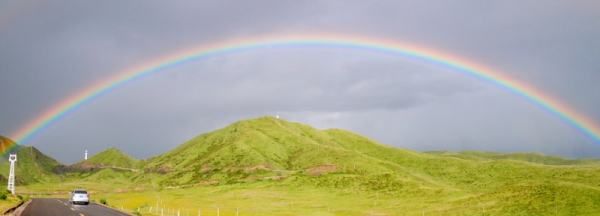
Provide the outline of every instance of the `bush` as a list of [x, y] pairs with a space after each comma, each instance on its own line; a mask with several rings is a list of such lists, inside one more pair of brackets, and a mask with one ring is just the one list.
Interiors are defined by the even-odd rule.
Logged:
[[0, 194], [0, 200], [6, 200], [7, 199], [7, 195], [5, 194]]
[[104, 205], [108, 205], [108, 203], [106, 199], [105, 198], [101, 198], [100, 201], [100, 203]]

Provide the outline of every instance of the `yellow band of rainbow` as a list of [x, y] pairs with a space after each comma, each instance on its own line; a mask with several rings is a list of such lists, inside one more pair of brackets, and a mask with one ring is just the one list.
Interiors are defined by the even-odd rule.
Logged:
[[600, 143], [600, 128], [594, 121], [553, 97], [545, 94], [531, 86], [519, 81], [499, 72], [449, 54], [391, 40], [343, 35], [329, 35], [325, 34], [305, 35], [278, 35], [228, 40], [202, 45], [148, 62], [119, 72], [115, 75], [94, 84], [64, 99], [47, 110], [22, 127], [11, 136], [18, 144], [25, 144], [41, 131], [84, 104], [120, 86], [142, 77], [156, 73], [166, 68], [209, 57], [247, 50], [274, 47], [301, 46], [336, 47], [362, 49], [396, 55], [426, 62], [450, 69], [472, 77], [492, 83], [524, 98], [555, 115], [568, 124], [574, 127], [592, 139], [595, 143]]

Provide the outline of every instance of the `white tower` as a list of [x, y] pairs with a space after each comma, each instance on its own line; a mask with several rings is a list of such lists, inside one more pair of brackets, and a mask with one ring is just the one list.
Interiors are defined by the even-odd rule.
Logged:
[[84, 158], [86, 161], [88, 158], [88, 151], [89, 150], [85, 149]]
[[15, 163], [17, 160], [17, 155], [11, 153], [9, 157], [10, 167], [7, 190], [8, 189], [14, 196], [15, 192]]

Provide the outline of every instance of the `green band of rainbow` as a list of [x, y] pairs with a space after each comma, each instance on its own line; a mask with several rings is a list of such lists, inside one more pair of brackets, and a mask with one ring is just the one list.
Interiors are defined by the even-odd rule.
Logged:
[[337, 47], [357, 49], [363, 49], [397, 55], [434, 64], [492, 83], [524, 98], [555, 115], [565, 122], [579, 130], [595, 142], [600, 144], [600, 127], [590, 119], [560, 101], [545, 94], [533, 87], [498, 72], [454, 56], [440, 52], [394, 41], [350, 36], [316, 34], [318, 35], [280, 35], [241, 39], [224, 41], [201, 46], [151, 61], [133, 68], [122, 71], [111, 77], [95, 84], [61, 101], [53, 106], [18, 130], [12, 137], [20, 144], [26, 143], [37, 134], [69, 113], [76, 110], [84, 104], [120, 86], [142, 77], [156, 73], [166, 68], [208, 57], [247, 50], [272, 47], [291, 46], [318, 46]]

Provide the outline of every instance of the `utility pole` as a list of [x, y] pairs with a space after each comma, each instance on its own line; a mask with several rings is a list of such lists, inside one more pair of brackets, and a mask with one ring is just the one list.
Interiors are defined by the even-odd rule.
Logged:
[[8, 189], [14, 196], [15, 192], [15, 163], [17, 160], [17, 155], [11, 153], [9, 157], [10, 167], [7, 190]]

